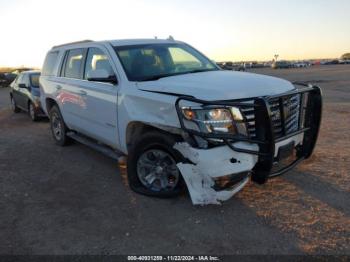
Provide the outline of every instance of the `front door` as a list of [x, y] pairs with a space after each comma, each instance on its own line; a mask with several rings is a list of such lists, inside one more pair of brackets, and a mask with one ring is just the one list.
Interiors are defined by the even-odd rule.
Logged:
[[[29, 91], [29, 89], [28, 91], [29, 86], [27, 82], [27, 78], [28, 78], [26, 74], [20, 74], [15, 83], [14, 82], [13, 90], [12, 94], [17, 106], [22, 109], [24, 110], [28, 110], [27, 100], [26, 96]], [[20, 84], [26, 86], [26, 88], [20, 87]]]
[[102, 69], [106, 70], [111, 76], [116, 75], [113, 69], [109, 58], [106, 51], [96, 47], [91, 47], [88, 51], [86, 59], [84, 74], [84, 81], [82, 81], [79, 90], [83, 94], [86, 105], [86, 109], [82, 113], [82, 118], [86, 119], [87, 128], [89, 135], [102, 142], [116, 148], [118, 142], [117, 115], [117, 87], [115, 84], [95, 81], [88, 81], [88, 76], [91, 71]]

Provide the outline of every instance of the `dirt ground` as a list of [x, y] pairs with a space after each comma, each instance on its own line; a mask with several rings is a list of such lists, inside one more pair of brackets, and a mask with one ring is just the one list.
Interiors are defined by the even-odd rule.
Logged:
[[320, 85], [324, 95], [324, 106], [322, 127], [316, 150], [312, 158], [294, 170], [261, 186], [250, 183], [244, 190], [221, 206], [193, 206], [187, 193], [175, 199], [155, 199], [133, 193], [125, 183], [125, 174], [121, 173], [116, 162], [78, 143], [62, 148], [54, 145], [47, 120], [33, 124], [25, 113], [13, 114], [9, 108], [8, 89], [0, 89], [0, 254], [197, 254], [350, 254], [350, 65], [337, 65], [298, 69], [280, 70], [260, 69], [253, 72], [277, 76], [295, 81], [306, 81]]

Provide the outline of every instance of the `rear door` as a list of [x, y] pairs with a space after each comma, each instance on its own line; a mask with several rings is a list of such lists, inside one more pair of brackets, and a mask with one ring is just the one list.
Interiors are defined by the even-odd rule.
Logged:
[[110, 76], [116, 76], [116, 71], [107, 50], [102, 47], [92, 47], [88, 49], [86, 58], [83, 81], [81, 83], [78, 90], [84, 94], [85, 110], [81, 110], [81, 116], [84, 120], [86, 130], [90, 136], [113, 147], [117, 146], [118, 131], [117, 128], [117, 91], [118, 87], [116, 84], [94, 81], [88, 81], [87, 76], [92, 71], [102, 69], [106, 70]]
[[79, 48], [77, 49], [73, 49], [66, 51], [65, 57], [62, 68], [60, 73], [60, 77], [58, 81], [56, 81], [56, 89], [58, 90], [56, 98], [60, 105], [61, 105], [60, 109], [62, 113], [64, 119], [67, 125], [71, 128], [75, 130], [83, 132], [87, 127], [87, 122], [84, 117], [86, 108], [86, 97], [84, 93], [81, 89], [81, 84], [83, 76], [84, 64], [87, 49], [83, 48]]

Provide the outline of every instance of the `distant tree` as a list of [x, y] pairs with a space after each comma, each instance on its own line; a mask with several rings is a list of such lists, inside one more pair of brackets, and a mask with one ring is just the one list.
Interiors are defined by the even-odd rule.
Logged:
[[350, 53], [345, 53], [347, 54], [343, 54], [341, 57], [342, 60], [350, 60]]

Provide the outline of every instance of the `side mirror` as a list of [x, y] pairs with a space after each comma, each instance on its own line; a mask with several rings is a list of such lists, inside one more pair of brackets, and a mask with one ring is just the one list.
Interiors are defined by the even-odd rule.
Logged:
[[18, 84], [18, 87], [21, 88], [27, 89], [30, 90], [30, 87], [23, 83]]
[[118, 83], [117, 79], [115, 75], [111, 75], [104, 69], [95, 69], [97, 70], [92, 70], [88, 72], [87, 76], [87, 80], [90, 81], [103, 82], [107, 82], [111, 83], [116, 84]]

